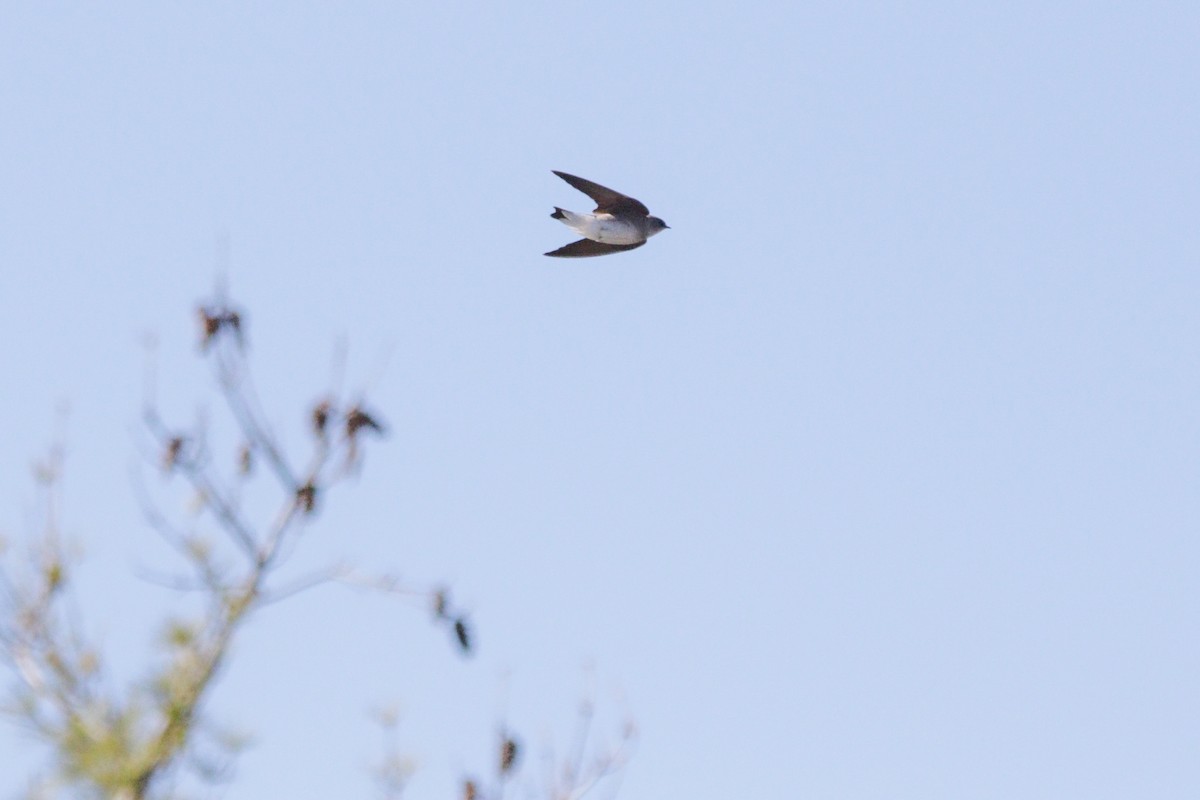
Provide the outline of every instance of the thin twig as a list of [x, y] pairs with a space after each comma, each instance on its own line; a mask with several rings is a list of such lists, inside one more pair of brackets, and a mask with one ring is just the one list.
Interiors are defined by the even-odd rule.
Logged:
[[263, 606], [273, 604], [313, 588], [335, 582], [344, 574], [347, 568], [342, 565], [335, 565], [322, 570], [315, 572], [289, 583], [278, 589], [263, 592], [258, 603]]

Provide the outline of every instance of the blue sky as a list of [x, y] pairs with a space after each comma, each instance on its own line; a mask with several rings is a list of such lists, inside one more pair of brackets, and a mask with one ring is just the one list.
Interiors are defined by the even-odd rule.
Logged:
[[[181, 423], [219, 408], [195, 352], [194, 308], [223, 268], [248, 317], [258, 386], [292, 454], [304, 453], [304, 412], [326, 387], [337, 341], [349, 342], [347, 385], [365, 388], [393, 434], [370, 450], [362, 477], [329, 502], [291, 567], [298, 573], [342, 557], [422, 583], [449, 581], [479, 630], [479, 657], [462, 662], [421, 608], [327, 587], [265, 612], [239, 645], [211, 710], [257, 735], [226, 798], [370, 796], [366, 767], [381, 746], [367, 709], [394, 700], [402, 709], [401, 742], [421, 766], [409, 797], [448, 797], [461, 772], [483, 768], [502, 714], [535, 752], [563, 744], [591, 662], [606, 730], [631, 713], [642, 733], [620, 797], [1186, 797], [1200, 792], [1200, 645], [1195, 634], [1200, 521], [1200, 224], [1200, 14], [1191, 3], [925, 3], [531, 4], [242, 4], [6, 5], [0, 12], [0, 275], [1, 531], [11, 540], [27, 535], [35, 497], [28, 467], [54, 436], [56, 406], [69, 404], [65, 524], [88, 554], [80, 586], [97, 633], [131, 676], [152, 647], [155, 620], [179, 599], [134, 577], [136, 568], [169, 566], [170, 552], [142, 522], [131, 484], [147, 333], [158, 337], [161, 407]], [[563, 262], [540, 255], [571, 240], [550, 209], [590, 207], [550, 170], [578, 174], [638, 197], [673, 227], [642, 249], [603, 259]], [[38, 751], [8, 730], [0, 732], [0, 763], [37, 765]], [[15, 793], [26, 770], [4, 768], [0, 793]]]

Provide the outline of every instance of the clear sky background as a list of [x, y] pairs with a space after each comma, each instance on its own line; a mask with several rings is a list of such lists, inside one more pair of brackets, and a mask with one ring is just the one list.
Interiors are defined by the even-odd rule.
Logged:
[[[293, 456], [304, 454], [306, 410], [328, 385], [336, 341], [349, 342], [346, 386], [364, 388], [393, 433], [369, 448], [363, 476], [329, 501], [290, 568], [295, 574], [342, 557], [425, 584], [448, 580], [478, 629], [479, 656], [463, 661], [423, 607], [337, 588], [319, 589], [262, 614], [239, 644], [211, 710], [257, 736], [225, 798], [374, 796], [366, 768], [382, 746], [367, 710], [394, 699], [402, 710], [401, 743], [420, 765], [409, 798], [453, 797], [460, 773], [485, 771], [501, 714], [525, 737], [535, 789], [544, 745], [563, 746], [591, 662], [606, 735], [631, 713], [642, 736], [619, 793], [625, 799], [786, 797], [1057, 798], [1196, 797], [1200, 792], [1200, 588], [1200, 12], [1193, 3], [555, 3], [156, 4], [4, 3], [0, 21], [0, 530], [10, 539], [29, 535], [36, 497], [28, 467], [54, 437], [56, 405], [68, 403], [65, 527], [86, 546], [82, 589], [95, 630], [130, 677], [151, 651], [156, 622], [179, 598], [134, 577], [138, 567], [169, 568], [172, 553], [142, 521], [132, 486], [146, 333], [158, 336], [161, 407], [179, 424], [219, 408], [196, 350], [195, 308], [222, 269], [246, 311], [260, 392]], [[636, 252], [575, 262], [541, 256], [573, 238], [548, 212], [591, 205], [550, 170], [579, 174], [639, 198], [673, 227]], [[0, 732], [0, 794], [13, 796], [41, 756], [7, 728]], [[150, 487], [168, 504], [177, 497], [151, 473]]]

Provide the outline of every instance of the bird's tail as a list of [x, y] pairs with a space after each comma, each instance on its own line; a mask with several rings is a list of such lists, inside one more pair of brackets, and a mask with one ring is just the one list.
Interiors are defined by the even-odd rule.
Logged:
[[562, 220], [567, 219], [563, 209], [555, 206], [555, 211], [550, 215], [552, 219]]

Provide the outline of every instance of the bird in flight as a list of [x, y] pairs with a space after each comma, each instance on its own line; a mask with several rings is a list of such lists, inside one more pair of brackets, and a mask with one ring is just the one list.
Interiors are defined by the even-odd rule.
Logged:
[[548, 256], [570, 258], [600, 256], [636, 248], [644, 244], [648, 238], [669, 227], [662, 219], [650, 215], [647, 207], [637, 200], [582, 178], [555, 170], [554, 173], [575, 188], [591, 197], [598, 205], [591, 214], [576, 213], [557, 207], [551, 217], [562, 222], [585, 238], [544, 254]]

